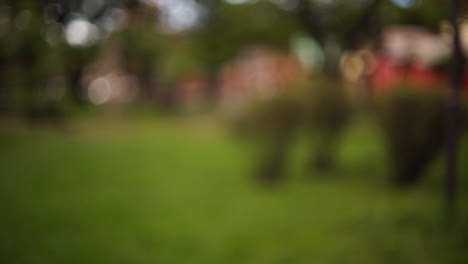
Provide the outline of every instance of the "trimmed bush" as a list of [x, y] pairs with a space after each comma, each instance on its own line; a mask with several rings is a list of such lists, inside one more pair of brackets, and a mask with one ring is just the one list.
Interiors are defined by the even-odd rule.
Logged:
[[290, 146], [295, 135], [303, 113], [300, 102], [289, 93], [285, 93], [266, 100], [253, 102], [251, 106], [243, 112], [236, 121], [236, 129], [242, 136], [251, 140], [258, 149], [260, 157], [258, 163], [258, 167], [256, 175], [261, 181], [268, 182], [276, 182], [280, 180], [283, 175]]
[[387, 147], [392, 170], [391, 182], [397, 185], [406, 185], [415, 183], [421, 180], [428, 165], [437, 155], [441, 150], [443, 143], [445, 104], [445, 96], [442, 92], [422, 90], [408, 85], [405, 85], [400, 87], [393, 92], [378, 100], [378, 121], [382, 128]]
[[304, 113], [305, 117], [302, 121], [311, 140], [317, 139], [318, 141], [314, 151], [309, 161], [309, 166], [311, 169], [326, 170], [333, 168], [336, 161], [335, 155], [336, 149], [339, 139], [345, 128], [351, 115], [352, 110], [344, 92], [339, 82], [327, 79], [320, 79], [314, 83], [312, 89], [306, 90], [309, 93], [303, 97]]
[[316, 80], [310, 84], [301, 83], [287, 89], [281, 94], [268, 100], [253, 103], [251, 107], [239, 118], [236, 126], [238, 131], [245, 136], [254, 140], [260, 150], [259, 172], [257, 174], [260, 179], [270, 182], [276, 182], [282, 178], [290, 146], [293, 142], [298, 130], [305, 130], [311, 140], [318, 139], [318, 144], [309, 163], [315, 169], [331, 169], [334, 163], [334, 151], [337, 140], [344, 128], [350, 113], [346, 98], [337, 82], [326, 80]]

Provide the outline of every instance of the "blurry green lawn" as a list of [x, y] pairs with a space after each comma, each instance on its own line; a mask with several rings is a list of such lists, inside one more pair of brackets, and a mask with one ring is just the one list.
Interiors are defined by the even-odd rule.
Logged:
[[[452, 232], [442, 225], [443, 215], [441, 200], [441, 164], [435, 164], [424, 184], [411, 190], [395, 191], [385, 185], [386, 166], [384, 153], [375, 129], [364, 121], [354, 125], [344, 140], [339, 168], [332, 174], [305, 176], [301, 157], [308, 151], [305, 144], [298, 144], [291, 161], [289, 176], [285, 183], [273, 188], [260, 187], [250, 178], [254, 160], [250, 146], [234, 138], [212, 117], [144, 117], [135, 119], [101, 118], [79, 119], [67, 133], [47, 128], [31, 130], [23, 128], [1, 128], [0, 141], [0, 264], [28, 263], [282, 263], [468, 263], [468, 225], [455, 222]], [[466, 164], [462, 164], [463, 174], [468, 172]], [[463, 156], [468, 157], [466, 146]]]

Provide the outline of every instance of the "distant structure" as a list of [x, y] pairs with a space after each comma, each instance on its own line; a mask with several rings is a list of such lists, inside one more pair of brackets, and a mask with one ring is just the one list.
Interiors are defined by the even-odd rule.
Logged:
[[[341, 66], [344, 79], [354, 87], [353, 89], [368, 89], [364, 92], [380, 93], [392, 90], [399, 84], [403, 82], [411, 83], [423, 89], [438, 89], [442, 87], [447, 86], [449, 77], [449, 70], [447, 66], [449, 62], [452, 47], [451, 42], [451, 27], [446, 23], [441, 23], [441, 28], [438, 34], [431, 32], [424, 28], [415, 26], [394, 26], [386, 28], [383, 32], [381, 38], [381, 48], [376, 52], [368, 50], [361, 50], [348, 53], [343, 56]], [[464, 23], [463, 26], [465, 34], [462, 34], [465, 52], [468, 56], [468, 24]], [[468, 74], [464, 86], [468, 92]], [[364, 91], [358, 91], [359, 94]]]
[[[288, 88], [294, 83], [304, 79], [308, 73], [297, 57], [285, 51], [277, 51], [262, 47], [252, 47], [240, 52], [239, 56], [229, 61], [222, 66], [220, 70], [217, 82], [218, 96], [218, 102], [222, 108], [229, 109], [233, 109], [241, 107], [250, 101], [256, 99], [266, 99]], [[209, 84], [206, 76], [202, 73], [197, 73], [181, 79], [173, 88], [175, 92], [173, 100], [178, 104], [189, 107], [198, 104], [203, 101], [203, 97]]]
[[126, 71], [125, 70], [121, 63], [120, 55], [116, 46], [112, 42], [108, 42], [108, 46], [95, 63], [88, 66], [85, 70], [81, 80], [82, 86], [86, 88], [85, 92], [90, 102], [96, 105], [117, 105], [128, 104], [132, 102], [137, 98], [140, 91], [140, 85], [137, 76]]
[[423, 28], [411, 26], [396, 26], [387, 28], [383, 33], [382, 38], [382, 50], [375, 58], [370, 66], [371, 73], [370, 80], [372, 86], [376, 92], [385, 91], [395, 86], [402, 81], [407, 81], [413, 83], [419, 87], [423, 87], [429, 89], [437, 88], [443, 85], [446, 80], [446, 70], [438, 66], [445, 64], [448, 60], [451, 53], [451, 47], [450, 38], [442, 34], [436, 34], [428, 31]]
[[223, 105], [236, 107], [252, 99], [266, 98], [270, 97], [284, 89], [286, 89], [293, 83], [306, 77], [306, 72], [299, 59], [290, 53], [271, 50], [264, 48], [254, 47], [244, 51], [235, 59], [224, 66], [221, 71], [220, 80], [220, 100]]

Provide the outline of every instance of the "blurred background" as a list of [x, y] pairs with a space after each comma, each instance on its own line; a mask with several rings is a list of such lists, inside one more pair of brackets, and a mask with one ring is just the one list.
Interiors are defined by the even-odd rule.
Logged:
[[468, 3], [459, 0], [44, 0], [3, 0], [0, 4], [0, 263], [417, 263], [468, 263], [468, 137], [464, 131], [468, 117], [468, 70], [464, 58], [468, 53]]

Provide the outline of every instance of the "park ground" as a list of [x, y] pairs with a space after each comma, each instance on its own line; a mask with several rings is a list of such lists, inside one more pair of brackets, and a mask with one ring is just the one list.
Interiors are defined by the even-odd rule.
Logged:
[[441, 157], [431, 166], [425, 179], [420, 185], [402, 190], [389, 187], [386, 180], [389, 172], [384, 149], [378, 130], [367, 118], [358, 118], [348, 130], [339, 152], [339, 166], [331, 173], [308, 175], [302, 166], [308, 150], [305, 139], [299, 139], [292, 153], [287, 178], [278, 186], [263, 186], [253, 180], [252, 173], [255, 163], [254, 147], [231, 133], [223, 118], [208, 114], [186, 116], [154, 114], [120, 116], [116, 115], [91, 114], [80, 117], [61, 128], [42, 126], [32, 128], [13, 120], [4, 121], [0, 131], [0, 263], [58, 263], [260, 263], [468, 263], [468, 212], [466, 204], [468, 191], [468, 141], [466, 136], [461, 144], [460, 171], [461, 177], [459, 206], [456, 215], [448, 218], [443, 201], [443, 165]]

